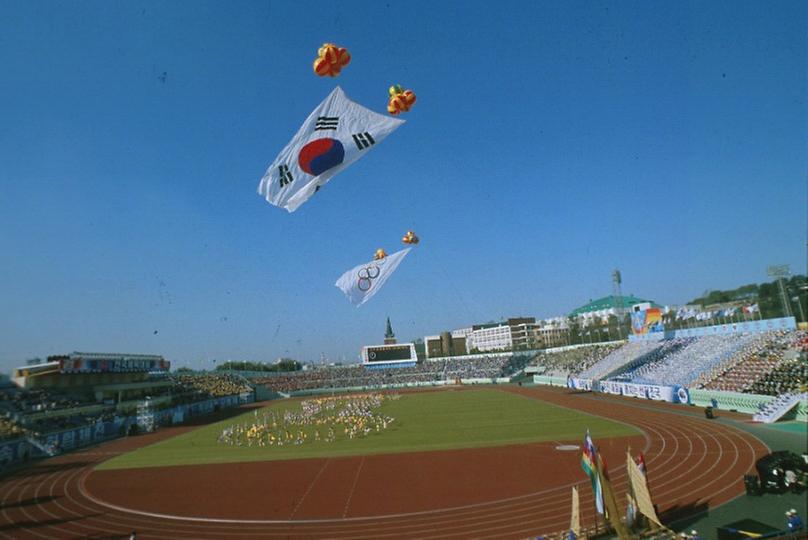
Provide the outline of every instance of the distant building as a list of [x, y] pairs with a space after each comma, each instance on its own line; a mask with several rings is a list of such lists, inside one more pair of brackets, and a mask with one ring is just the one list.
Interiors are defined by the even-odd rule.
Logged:
[[540, 327], [534, 317], [517, 317], [508, 319], [504, 322], [476, 325], [472, 326], [472, 330], [466, 337], [468, 350], [484, 352], [501, 350], [526, 349], [533, 349], [539, 347], [538, 331]]
[[539, 345], [537, 348], [550, 348], [569, 345], [570, 341], [570, 333], [568, 321], [564, 316], [540, 321], [540, 325], [536, 332], [536, 338]]
[[428, 336], [424, 336], [424, 345], [427, 358], [435, 358], [449, 356], [459, 356], [467, 354], [466, 339], [466, 335], [455, 335], [454, 331], [452, 332], [445, 331], [438, 335]]
[[[615, 296], [606, 296], [595, 300], [591, 300], [586, 304], [572, 311], [569, 315], [570, 318], [578, 319], [582, 319], [585, 325], [591, 324], [597, 322], [607, 322], [610, 315], [617, 315], [617, 310], [619, 306], [615, 305]], [[630, 307], [636, 304], [648, 303], [653, 307], [661, 307], [653, 301], [639, 298], [631, 295], [622, 296], [622, 307], [627, 314]]]
[[561, 317], [538, 322], [534, 317], [513, 317], [501, 322], [485, 323], [424, 337], [424, 345], [427, 358], [455, 356], [477, 352], [487, 352], [507, 350], [533, 350], [569, 344], [569, 330], [566, 317]]

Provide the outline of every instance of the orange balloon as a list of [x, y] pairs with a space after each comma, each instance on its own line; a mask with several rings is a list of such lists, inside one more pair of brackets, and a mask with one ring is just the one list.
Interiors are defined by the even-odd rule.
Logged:
[[417, 244], [419, 243], [419, 239], [416, 234], [412, 231], [407, 231], [407, 232], [403, 238], [402, 237], [402, 242], [406, 244]]
[[394, 85], [389, 88], [390, 97], [388, 101], [388, 112], [393, 115], [398, 115], [399, 113], [409, 111], [416, 100], [415, 94], [410, 90], [401, 90], [400, 85]]
[[314, 62], [314, 72], [319, 76], [327, 76], [334, 77], [338, 75], [343, 67], [349, 63], [351, 59], [350, 53], [344, 48], [330, 43], [326, 43], [318, 49], [318, 57]]

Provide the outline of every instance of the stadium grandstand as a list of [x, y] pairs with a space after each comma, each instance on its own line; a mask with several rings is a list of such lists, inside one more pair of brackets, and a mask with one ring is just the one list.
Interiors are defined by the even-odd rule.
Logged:
[[696, 383], [699, 388], [715, 390], [753, 393], [761, 395], [773, 395], [798, 390], [806, 381], [806, 367], [804, 358], [808, 341], [808, 333], [803, 331], [795, 332], [774, 331], [765, 333], [717, 367], [703, 373]]
[[[63, 436], [53, 434], [68, 434], [71, 446], [83, 436], [87, 443], [97, 436], [112, 436], [128, 429], [146, 412], [153, 418], [161, 412], [191, 404], [208, 403], [221, 398], [237, 397], [239, 403], [253, 399], [253, 387], [239, 374], [169, 374], [170, 363], [160, 356], [150, 355], [73, 352], [69, 354], [49, 357], [46, 361], [16, 368], [10, 380], [6, 379], [0, 387], [0, 440], [22, 439], [50, 454], [43, 440], [59, 441]], [[95, 430], [92, 435], [75, 433], [88, 428]]]
[[639, 384], [672, 386], [677, 385], [709, 390], [749, 393], [766, 396], [772, 396], [804, 390], [808, 381], [808, 361], [805, 356], [808, 349], [808, 332], [799, 330], [777, 330], [761, 332], [746, 332], [650, 340], [638, 340], [625, 343], [600, 345], [585, 345], [538, 353], [531, 361], [537, 375], [556, 377], [570, 376], [590, 380], [614, 380]]
[[525, 368], [531, 357], [525, 354], [505, 353], [471, 355], [419, 362], [412, 366], [369, 369], [363, 366], [324, 366], [298, 372], [283, 373], [251, 378], [251, 383], [263, 386], [272, 391], [285, 393], [306, 390], [361, 387], [366, 388], [432, 383], [470, 379], [484, 379], [488, 380], [512, 377]]
[[577, 375], [600, 361], [606, 356], [622, 346], [623, 342], [615, 343], [588, 345], [582, 345], [562, 348], [557, 350], [550, 350], [539, 352], [532, 360], [530, 364], [539, 368], [536, 372], [546, 375], [566, 377], [568, 375]]

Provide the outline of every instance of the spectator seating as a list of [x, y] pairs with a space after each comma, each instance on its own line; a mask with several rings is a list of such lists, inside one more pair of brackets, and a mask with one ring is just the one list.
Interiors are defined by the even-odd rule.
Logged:
[[545, 368], [544, 375], [564, 377], [568, 375], [577, 375], [593, 366], [609, 354], [617, 349], [622, 344], [607, 344], [603, 345], [587, 345], [555, 352], [540, 352], [534, 358], [531, 364]]
[[762, 334], [754, 341], [717, 367], [704, 373], [697, 382], [697, 386], [707, 389], [753, 393], [765, 395], [775, 395], [779, 393], [798, 389], [800, 384], [804, 384], [806, 380], [805, 371], [805, 362], [799, 363], [799, 345], [808, 333], [802, 332], [772, 331]]
[[293, 373], [263, 377], [253, 379], [253, 384], [260, 384], [273, 391], [284, 392], [319, 389], [361, 387], [375, 387], [386, 385], [433, 382], [460, 379], [509, 377], [525, 367], [531, 358], [527, 355], [507, 354], [494, 354], [473, 358], [452, 358], [421, 362], [409, 367], [369, 368], [360, 365], [350, 366], [325, 366]]

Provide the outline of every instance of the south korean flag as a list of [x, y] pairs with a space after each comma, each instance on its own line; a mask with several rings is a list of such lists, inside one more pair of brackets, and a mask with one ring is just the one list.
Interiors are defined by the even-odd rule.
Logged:
[[258, 192], [270, 203], [293, 212], [333, 177], [361, 157], [404, 122], [374, 112], [348, 99], [340, 87], [336, 87], [309, 116], [297, 133], [269, 167], [260, 182]]

